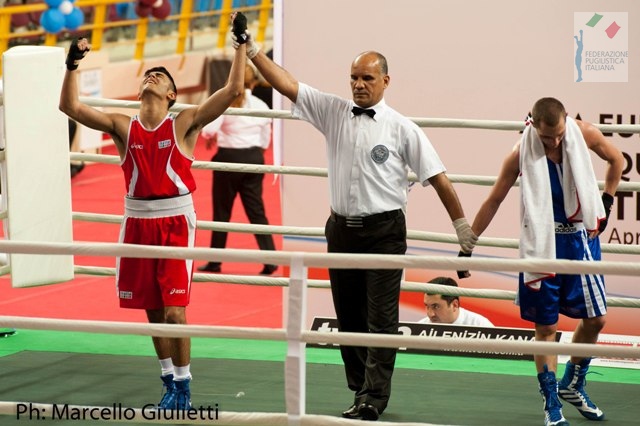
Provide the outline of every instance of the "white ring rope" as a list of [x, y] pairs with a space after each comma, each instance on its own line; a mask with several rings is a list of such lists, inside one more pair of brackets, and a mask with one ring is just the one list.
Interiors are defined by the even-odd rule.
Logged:
[[[519, 272], [538, 272], [542, 271], [569, 274], [603, 274], [640, 276], [640, 264], [628, 262], [612, 261], [587, 262], [564, 260], [522, 259], [482, 259], [434, 256], [412, 256], [340, 253], [304, 253], [280, 251], [259, 251], [259, 257], [262, 263], [285, 265], [290, 263], [293, 256], [302, 256], [305, 267], [316, 267], [344, 269], [363, 268], [392, 269], [420, 268], [435, 269]], [[10, 253], [76, 255], [151, 258], [197, 259], [210, 261], [249, 262], [256, 260], [256, 250], [197, 248], [171, 247], [113, 243], [93, 243], [81, 242], [69, 243], [31, 242], [0, 240], [0, 252]]]
[[[198, 220], [197, 229], [230, 232], [237, 232], [257, 234], [268, 234], [289, 235], [324, 238], [324, 227], [302, 227], [271, 225], [263, 225], [227, 222], [203, 221]], [[423, 231], [407, 230], [407, 239], [412, 240], [459, 244], [456, 236], [451, 234]], [[120, 224], [123, 219], [123, 215], [104, 214], [85, 212], [73, 212], [73, 220], [101, 223]], [[480, 237], [477, 246], [483, 246], [518, 249], [519, 245], [519, 239], [488, 237]], [[640, 254], [640, 246], [631, 245], [609, 244], [601, 244], [601, 252], [621, 254]]]
[[[238, 163], [227, 163], [204, 161], [194, 161], [192, 167], [196, 169], [200, 169], [235, 172], [254, 173], [265, 173], [317, 177], [328, 177], [327, 168], [288, 166], [262, 165]], [[461, 183], [485, 186], [492, 186], [496, 180], [495, 176], [447, 174], [452, 183]], [[119, 164], [120, 160], [118, 156], [112, 155], [81, 153], [76, 153], [72, 152], [70, 155], [70, 160], [75, 161], [83, 161], [108, 164]], [[640, 183], [628, 182], [621, 182], [617, 190], [624, 191], [640, 191]], [[414, 173], [409, 173], [409, 180], [413, 182], [419, 181]], [[604, 181], [598, 181], [599, 189], [603, 189], [604, 185]], [[518, 186], [519, 180], [513, 185]]]
[[[576, 356], [587, 356], [625, 358], [635, 359], [640, 358], [640, 347], [567, 343], [472, 339], [457, 340], [446, 337], [430, 337], [378, 334], [372, 333], [330, 332], [304, 331], [300, 332], [303, 341], [307, 343], [381, 347], [395, 348], [406, 347], [420, 349], [450, 350], [476, 352], [499, 352], [529, 354], [557, 354]], [[72, 320], [7, 316], [0, 316], [0, 326], [26, 329], [86, 332], [108, 334], [130, 334], [146, 336], [171, 337], [223, 338], [287, 341], [286, 330], [268, 328], [165, 324], [157, 324], [126, 322]]]
[[[516, 292], [509, 290], [485, 289], [476, 289], [407, 281], [402, 280], [400, 290], [413, 292], [432, 293], [444, 295], [501, 300], [515, 300]], [[249, 275], [238, 275], [195, 273], [193, 277], [193, 282], [212, 282], [230, 284], [266, 286], [279, 286], [284, 287], [289, 286], [289, 278], [266, 277]], [[99, 276], [115, 276], [116, 268], [104, 267], [82, 266], [75, 265], [74, 273]], [[606, 304], [610, 307], [621, 307], [640, 308], [640, 299], [608, 296]], [[307, 284], [309, 288], [321, 288], [326, 289], [330, 288], [330, 280], [308, 279]]]
[[[525, 128], [524, 120], [520, 121], [481, 120], [473, 119], [430, 118], [413, 117], [408, 118], [413, 121], [421, 127], [438, 127], [479, 129], [498, 130], [519, 131]], [[224, 114], [227, 115], [236, 115], [299, 120], [290, 113], [290, 111], [284, 110], [259, 110], [240, 108], [228, 108]], [[89, 97], [80, 97], [80, 101], [90, 106], [99, 107], [108, 107], [140, 109], [140, 101], [131, 101]], [[640, 133], [640, 125], [609, 125], [592, 123], [602, 131], [612, 132], [631, 133]], [[191, 104], [175, 103], [170, 111], [179, 111], [196, 106]]]

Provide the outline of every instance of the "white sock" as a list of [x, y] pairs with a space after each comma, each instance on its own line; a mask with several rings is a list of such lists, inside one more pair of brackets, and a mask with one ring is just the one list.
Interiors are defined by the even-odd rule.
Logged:
[[174, 368], [173, 363], [171, 358], [167, 358], [165, 359], [161, 359], [159, 360], [161, 367], [161, 376], [166, 376], [170, 374], [174, 374]]
[[187, 366], [174, 366], [174, 380], [177, 381], [181, 381], [189, 379], [193, 378], [192, 377], [190, 371], [190, 364], [185, 365]]

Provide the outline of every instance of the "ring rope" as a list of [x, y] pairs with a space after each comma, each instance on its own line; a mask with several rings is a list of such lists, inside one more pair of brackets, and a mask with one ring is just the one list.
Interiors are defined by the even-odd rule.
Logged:
[[[515, 301], [516, 292], [509, 290], [483, 289], [473, 289], [461, 287], [454, 287], [429, 283], [412, 282], [402, 280], [401, 285], [401, 291], [432, 293], [453, 296]], [[260, 277], [249, 275], [194, 273], [193, 282], [211, 282], [231, 284], [283, 287], [289, 286], [290, 278]], [[105, 267], [84, 266], [74, 265], [74, 273], [98, 276], [115, 276], [116, 272], [115, 268]], [[607, 296], [607, 306], [612, 307], [640, 308], [640, 299]], [[330, 289], [330, 280], [308, 279], [307, 284], [308, 288]]]
[[[524, 120], [518, 121], [485, 120], [469, 119], [435, 118], [407, 117], [421, 127], [438, 127], [517, 131], [525, 129]], [[228, 108], [224, 114], [227, 115], [240, 115], [245, 116], [300, 120], [293, 116], [289, 110], [259, 110], [243, 108]], [[108, 107], [140, 109], [140, 101], [115, 100], [111, 99], [88, 97], [80, 97], [80, 101], [90, 106], [99, 107]], [[593, 123], [593, 125], [603, 131], [631, 133], [640, 133], [640, 125], [625, 125], [599, 124]], [[191, 104], [175, 103], [170, 110], [176, 112], [196, 106]]]
[[[206, 161], [194, 161], [191, 168], [209, 170], [235, 172], [252, 173], [267, 173], [287, 175], [292, 175], [316, 177], [328, 177], [327, 168], [288, 166], [261, 165], [238, 163], [226, 163]], [[497, 178], [493, 176], [447, 174], [447, 176], [452, 183], [458, 183], [473, 184], [481, 186], [492, 186], [495, 182]], [[71, 152], [70, 155], [70, 160], [75, 161], [83, 161], [107, 164], [120, 164], [120, 157], [113, 155], [82, 153]], [[617, 189], [621, 191], [640, 191], [640, 183], [628, 182], [621, 182]], [[412, 171], [409, 175], [409, 180], [413, 182], [418, 182], [417, 176]], [[599, 181], [598, 185], [601, 190], [604, 186], [604, 181]], [[519, 186], [519, 180], [514, 185]]]
[[[301, 257], [305, 267], [328, 267], [340, 269], [368, 268], [389, 269], [421, 268], [434, 269], [520, 272], [538, 272], [543, 271], [567, 274], [604, 274], [640, 276], [640, 263], [613, 261], [586, 262], [566, 260], [487, 258], [482, 259], [434, 256], [413, 256], [341, 253], [314, 253], [279, 251], [260, 251], [259, 257], [262, 263], [283, 265], [290, 264], [294, 257]], [[11, 253], [106, 256], [121, 257], [150, 258], [195, 259], [211, 261], [247, 262], [256, 261], [256, 250], [171, 247], [116, 243], [76, 242], [72, 243], [34, 242], [0, 240], [0, 252]]]
[[[527, 354], [586, 356], [640, 359], [640, 347], [625, 347], [621, 346], [550, 342], [497, 340], [487, 339], [464, 339], [458, 340], [447, 337], [429, 337], [396, 335], [369, 333], [301, 331], [301, 340], [306, 343], [323, 344], [336, 344], [358, 346], [398, 348], [403, 347], [431, 350], [447, 350], [466, 351], [483, 353], [500, 352]], [[15, 316], [0, 316], [0, 326], [22, 329], [86, 332], [104, 334], [121, 334], [178, 338], [223, 338], [288, 341], [286, 329], [200, 325], [193, 325], [82, 320], [73, 320], [23, 317]]]
[[[237, 232], [257, 234], [271, 234], [313, 237], [324, 237], [324, 227], [307, 227], [272, 225], [265, 225], [225, 222], [205, 221], [197, 220], [197, 228], [203, 230], [230, 232]], [[407, 239], [412, 240], [459, 244], [457, 237], [452, 234], [423, 231], [407, 230]], [[85, 212], [73, 212], [71, 217], [75, 220], [99, 223], [121, 224], [123, 215], [104, 214]], [[476, 245], [481, 246], [517, 249], [519, 245], [519, 239], [491, 237], [480, 237]], [[640, 254], [640, 246], [602, 243], [601, 248], [602, 252], [621, 254]]]

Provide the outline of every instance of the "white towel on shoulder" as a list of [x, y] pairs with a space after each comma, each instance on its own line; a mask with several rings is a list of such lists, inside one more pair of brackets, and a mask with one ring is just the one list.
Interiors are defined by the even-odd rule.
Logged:
[[[521, 221], [520, 254], [521, 258], [555, 259], [555, 231], [548, 166], [543, 144], [533, 126], [529, 124], [524, 131], [520, 148], [521, 196]], [[597, 229], [599, 221], [606, 217], [587, 145], [577, 124], [571, 117], [567, 117], [565, 137], [561, 145], [563, 171], [562, 175], [565, 213], [570, 222], [582, 222], [588, 231]], [[552, 273], [525, 273], [524, 278], [525, 284], [539, 288], [540, 280], [556, 275]]]

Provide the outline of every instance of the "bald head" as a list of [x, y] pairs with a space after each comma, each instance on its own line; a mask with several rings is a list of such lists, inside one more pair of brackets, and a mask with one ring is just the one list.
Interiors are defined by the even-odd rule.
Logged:
[[353, 98], [355, 104], [363, 108], [368, 108], [374, 106], [382, 100], [384, 92], [388, 85], [390, 80], [386, 58], [380, 53], [372, 51], [368, 51], [360, 54], [352, 61], [350, 81]]
[[352, 66], [357, 62], [363, 61], [370, 62], [377, 62], [377, 66], [379, 67], [381, 74], [386, 75], [388, 74], [388, 64], [386, 59], [381, 53], [374, 51], [366, 51], [359, 54], [354, 60]]

